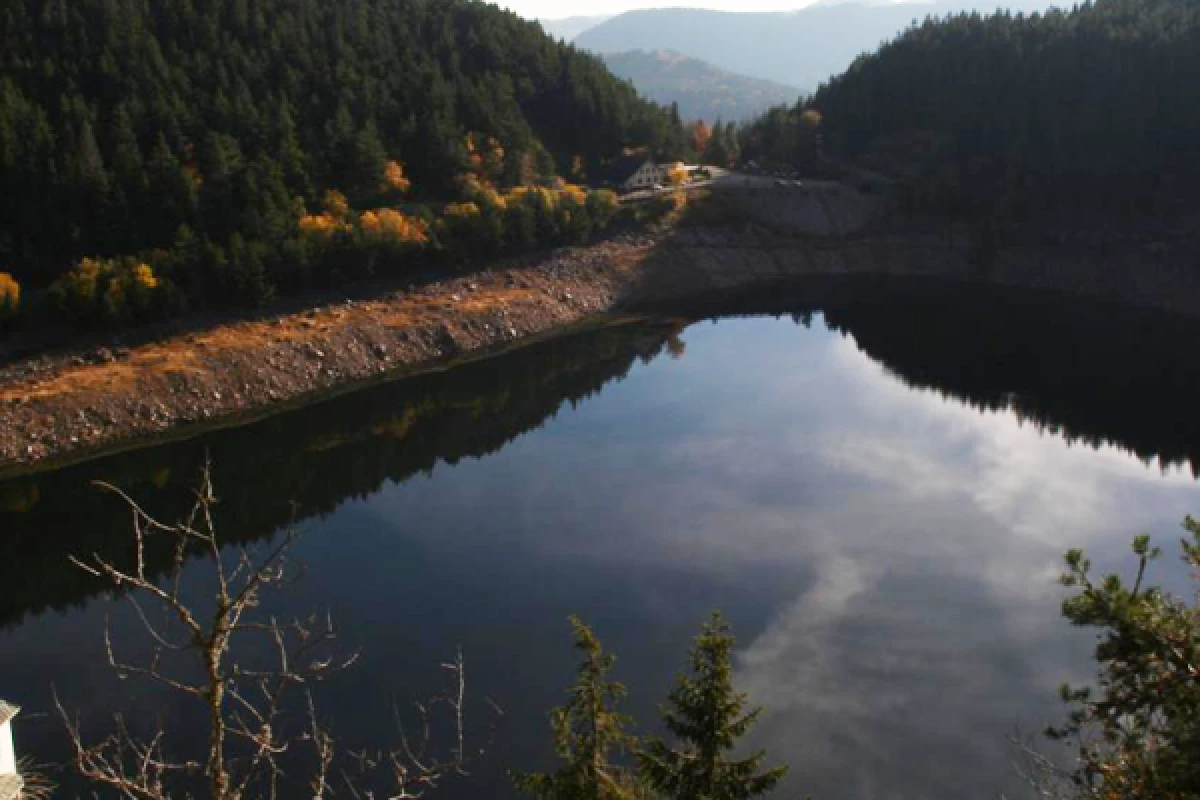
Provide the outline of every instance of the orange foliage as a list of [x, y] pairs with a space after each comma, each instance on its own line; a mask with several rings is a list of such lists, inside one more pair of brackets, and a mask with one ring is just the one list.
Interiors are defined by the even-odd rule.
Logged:
[[10, 319], [16, 315], [20, 304], [21, 290], [18, 282], [9, 273], [0, 273], [0, 321]]
[[159, 282], [152, 269], [148, 264], [140, 263], [133, 267], [132, 274], [132, 280], [134, 285], [144, 290], [149, 291], [158, 288]]
[[691, 132], [692, 140], [694, 148], [697, 154], [702, 155], [707, 152], [708, 146], [713, 134], [711, 127], [701, 120], [696, 122], [692, 127]]
[[472, 202], [448, 204], [444, 209], [444, 216], [449, 219], [471, 219], [480, 216], [480, 210], [479, 206]]
[[350, 227], [342, 218], [336, 217], [329, 212], [318, 214], [308, 214], [301, 217], [298, 224], [302, 234], [317, 238], [328, 239], [339, 233], [349, 231]]
[[411, 187], [411, 182], [405, 175], [403, 166], [395, 160], [389, 160], [385, 166], [382, 181], [382, 188], [385, 190], [391, 190], [402, 194], [407, 192]]
[[579, 186], [572, 184], [565, 184], [559, 190], [559, 198], [569, 200], [575, 204], [581, 206], [587, 204], [588, 194], [587, 190]]
[[393, 209], [383, 208], [362, 213], [359, 219], [359, 227], [364, 234], [374, 238], [400, 243], [423, 244], [428, 243], [429, 233], [428, 228], [424, 221], [418, 218], [406, 215]]
[[[297, 223], [302, 234], [318, 239], [328, 240], [340, 234], [345, 234], [357, 230], [368, 238], [381, 241], [422, 245], [429, 241], [429, 226], [418, 217], [408, 215], [391, 208], [379, 208], [365, 211], [355, 217], [345, 196], [340, 191], [330, 190], [324, 194], [322, 203], [324, 212], [316, 214], [303, 214]], [[409, 181], [404, 177], [402, 165], [390, 160], [385, 168], [384, 179], [388, 188], [401, 192], [409, 187]]]

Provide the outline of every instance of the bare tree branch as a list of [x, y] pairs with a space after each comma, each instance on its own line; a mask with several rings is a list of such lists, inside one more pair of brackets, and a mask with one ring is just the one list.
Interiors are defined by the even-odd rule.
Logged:
[[[422, 721], [421, 741], [415, 746], [401, 730], [399, 748], [372, 754], [340, 754], [334, 737], [319, 723], [312, 687], [357, 663], [358, 652], [339, 657], [332, 651], [337, 635], [330, 616], [283, 621], [273, 616], [255, 618], [265, 593], [280, 586], [288, 576], [287, 555], [297, 539], [294, 529], [285, 531], [277, 543], [258, 556], [246, 548], [223, 548], [213, 514], [218, 502], [206, 464], [192, 506], [182, 521], [170, 526], [155, 519], [121, 489], [101, 482], [97, 485], [121, 498], [131, 510], [134, 563], [129, 570], [94, 554], [87, 560], [70, 558], [80, 569], [125, 591], [150, 642], [149, 655], [136, 663], [118, 656], [107, 620], [103, 641], [110, 666], [120, 674], [141, 677], [198, 702], [207, 723], [207, 751], [203, 759], [178, 759], [167, 754], [167, 733], [160, 728], [146, 740], [133, 734], [119, 714], [109, 735], [95, 744], [85, 744], [78, 719], [72, 718], [55, 695], [55, 703], [72, 746], [74, 765], [85, 778], [135, 800], [164, 800], [193, 795], [203, 785], [209, 800], [279, 797], [284, 776], [284, 763], [300, 742], [313, 745], [315, 765], [307, 783], [315, 800], [335, 797], [333, 774], [341, 774], [339, 788], [347, 797], [396, 800], [422, 797], [450, 775], [466, 775], [465, 718], [465, 669], [462, 652], [442, 667], [451, 675], [451, 689], [419, 708]], [[209, 599], [199, 604], [185, 596], [185, 564], [192, 553], [202, 556], [211, 568], [216, 587]], [[446, 758], [433, 757], [430, 709], [446, 708], [455, 739]], [[165, 578], [156, 579], [147, 569], [151, 538], [169, 541], [170, 563]], [[291, 730], [286, 709], [293, 693], [303, 693], [308, 724]], [[271, 653], [263, 666], [244, 667], [235, 651], [239, 642]], [[152, 622], [144, 601], [156, 606], [164, 615], [161, 626]]]

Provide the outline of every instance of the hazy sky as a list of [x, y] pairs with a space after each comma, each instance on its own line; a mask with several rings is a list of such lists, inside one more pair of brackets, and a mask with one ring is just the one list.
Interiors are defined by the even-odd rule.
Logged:
[[771, 11], [794, 10], [811, 4], [812, 0], [711, 0], [707, 2], [701, 0], [615, 0], [497, 0], [498, 4], [529, 18], [546, 18], [555, 19], [576, 16], [585, 16], [622, 13], [628, 11], [643, 8], [679, 7], [704, 8], [733, 11]]

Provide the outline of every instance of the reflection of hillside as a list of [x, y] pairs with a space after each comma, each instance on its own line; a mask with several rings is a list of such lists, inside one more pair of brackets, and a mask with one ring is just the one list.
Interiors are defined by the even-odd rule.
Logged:
[[[553, 417], [564, 403], [577, 403], [628, 372], [634, 363], [678, 346], [679, 323], [643, 322], [566, 336], [485, 361], [352, 394], [242, 428], [214, 433], [200, 439], [116, 456], [53, 473], [0, 483], [0, 586], [0, 628], [11, 626], [28, 614], [81, 602], [97, 589], [65, 561], [68, 553], [115, 552], [127, 541], [128, 514], [118, 500], [89, 486], [99, 478], [127, 489], [152, 512], [170, 518], [184, 510], [206, 452], [211, 453], [221, 499], [222, 533], [234, 542], [266, 536], [288, 522], [330, 513], [348, 499], [369, 495], [390, 481], [402, 481], [437, 466], [491, 453]], [[858, 285], [845, 282], [807, 286], [795, 295], [757, 298], [708, 312], [809, 312], [823, 307], [830, 327], [853, 335], [864, 352], [912, 386], [932, 389], [979, 409], [1012, 410], [1031, 423], [1070, 440], [1118, 445], [1143, 457], [1200, 468], [1200, 419], [1192, 405], [1200, 390], [1200, 364], [1191, 351], [1200, 337], [1199, 325], [1163, 315], [1022, 294], [992, 293], [982, 301], [976, 288], [937, 288], [927, 283]]]
[[564, 337], [481, 362], [360, 392], [243, 428], [214, 433], [201, 439], [117, 456], [54, 473], [0, 483], [0, 530], [6, 555], [0, 562], [0, 627], [11, 626], [28, 614], [81, 602], [98, 588], [66, 563], [68, 553], [113, 552], [128, 540], [129, 516], [118, 500], [91, 487], [90, 481], [102, 479], [127, 489], [151, 512], [172, 518], [186, 507], [205, 453], [210, 453], [221, 501], [222, 533], [232, 541], [248, 541], [265, 536], [291, 521], [331, 512], [347, 499], [371, 494], [389, 481], [401, 481], [438, 465], [490, 454], [554, 416], [564, 402], [578, 403], [614, 379], [622, 379], [637, 360], [655, 358], [680, 329], [676, 323], [628, 324]]
[[1195, 355], [1200, 329], [1196, 322], [1143, 310], [1067, 302], [1029, 293], [1000, 293], [985, 302], [962, 291], [954, 297], [928, 301], [912, 300], [896, 306], [860, 305], [826, 313], [829, 326], [852, 334], [862, 350], [911, 386], [931, 389], [981, 410], [1012, 410], [1024, 422], [1071, 441], [1093, 445], [1111, 444], [1132, 452], [1145, 461], [1190, 465], [1194, 475], [1200, 467], [1200, 414], [1196, 414], [1195, 399], [1200, 393], [1200, 362]]

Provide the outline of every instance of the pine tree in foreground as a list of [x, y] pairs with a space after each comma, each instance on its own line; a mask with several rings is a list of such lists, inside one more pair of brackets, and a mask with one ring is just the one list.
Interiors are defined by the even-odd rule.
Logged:
[[593, 631], [573, 615], [570, 620], [574, 632], [575, 648], [583, 654], [576, 682], [569, 691], [571, 697], [567, 704], [554, 710], [551, 716], [558, 758], [565, 763], [554, 773], [513, 773], [512, 777], [518, 790], [527, 795], [544, 800], [633, 800], [644, 796], [632, 771], [612, 761], [613, 755], [634, 750], [637, 739], [624, 731], [630, 724], [630, 718], [616, 711], [616, 706], [628, 693], [623, 685], [608, 678], [616, 659], [605, 652]]
[[659, 739], [651, 740], [638, 755], [643, 778], [651, 789], [664, 797], [676, 800], [741, 800], [761, 796], [775, 788], [788, 769], [784, 766], [759, 772], [766, 755], [762, 750], [742, 760], [730, 760], [726, 755], [757, 721], [761, 709], [746, 710], [746, 695], [734, 691], [731, 658], [734, 641], [729, 625], [718, 612], [714, 614], [694, 642], [691, 652], [691, 675], [681, 675], [664, 711], [664, 721], [668, 729], [680, 742], [674, 749]]

